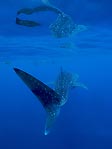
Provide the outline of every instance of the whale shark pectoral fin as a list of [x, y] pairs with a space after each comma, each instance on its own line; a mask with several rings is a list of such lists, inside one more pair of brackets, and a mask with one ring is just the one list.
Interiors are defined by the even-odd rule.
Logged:
[[57, 109], [55, 111], [51, 111], [47, 113], [47, 117], [45, 126], [45, 130], [44, 135], [48, 135], [50, 132], [50, 130], [55, 121], [58, 116], [60, 112], [60, 108], [58, 106]]
[[82, 83], [78, 82], [75, 82], [73, 86], [70, 88], [74, 89], [76, 87], [81, 87], [87, 90], [88, 90], [88, 87]]

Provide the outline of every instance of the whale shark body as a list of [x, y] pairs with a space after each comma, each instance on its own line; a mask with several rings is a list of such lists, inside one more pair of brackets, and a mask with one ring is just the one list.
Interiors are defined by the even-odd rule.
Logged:
[[[71, 88], [74, 88], [76, 83], [74, 85], [74, 81], [72, 73], [64, 72], [61, 67], [61, 70], [56, 80], [55, 84], [55, 88], [54, 90], [36, 78], [29, 74], [17, 68], [14, 68], [14, 70], [16, 73], [23, 81], [29, 88], [32, 92], [39, 100], [43, 106], [47, 114], [47, 119], [46, 121], [44, 134], [47, 135], [50, 131], [51, 128], [60, 112], [60, 108], [65, 104], [68, 98], [68, 93]], [[78, 83], [78, 86], [80, 86], [84, 87], [84, 85]]]

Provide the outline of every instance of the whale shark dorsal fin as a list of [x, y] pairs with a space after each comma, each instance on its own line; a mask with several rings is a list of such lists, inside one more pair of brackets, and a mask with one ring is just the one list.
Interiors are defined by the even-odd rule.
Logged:
[[45, 109], [47, 113], [47, 119], [45, 129], [45, 134], [46, 136], [49, 132], [50, 128], [54, 122], [59, 112], [61, 99], [61, 96], [57, 94], [54, 90], [49, 87], [42, 82], [31, 75], [17, 68], [14, 68], [14, 70], [16, 73], [23, 81], [29, 88], [33, 93], [36, 97], [37, 96], [40, 101]]

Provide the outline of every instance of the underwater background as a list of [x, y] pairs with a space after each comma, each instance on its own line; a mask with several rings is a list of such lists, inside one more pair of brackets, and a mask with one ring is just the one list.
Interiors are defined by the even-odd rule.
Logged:
[[[43, 3], [41, 0], [25, 0], [19, 1], [9, 0], [0, 1], [0, 149], [57, 149], [112, 149], [112, 73], [112, 8], [111, 10], [112, 2], [109, 0], [56, 0], [51, 0], [50, 2], [65, 13], [69, 15], [76, 24], [84, 25], [85, 27], [83, 31], [77, 31], [71, 36], [63, 38], [57, 38], [51, 34], [49, 27], [50, 23], [54, 21], [56, 17], [52, 12], [43, 12], [29, 16], [21, 15], [21, 18], [37, 20], [43, 25], [30, 28], [25, 26], [21, 26], [15, 23], [17, 11], [23, 8], [35, 7]], [[31, 74], [46, 84], [55, 80], [62, 66], [65, 70], [74, 74], [78, 74], [80, 82], [82, 82], [89, 88], [86, 90], [78, 87], [74, 90], [70, 91], [68, 100], [61, 110], [60, 114], [49, 135], [45, 136], [43, 132], [45, 126], [46, 114], [44, 109], [38, 100], [18, 77], [13, 70], [14, 67], [19, 68]]]

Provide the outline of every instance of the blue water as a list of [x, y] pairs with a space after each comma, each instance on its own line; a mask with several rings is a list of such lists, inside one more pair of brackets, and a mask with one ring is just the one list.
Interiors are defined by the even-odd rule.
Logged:
[[[87, 25], [88, 29], [84, 31], [76, 34], [68, 38], [64, 38], [58, 39], [52, 36], [48, 28], [49, 23], [53, 21], [53, 14], [46, 13], [39, 14], [38, 18], [43, 22], [43, 26], [32, 28], [28, 28], [23, 26], [19, 26], [15, 24], [16, 13], [19, 9], [30, 6], [34, 7], [41, 3], [39, 0], [18, 1], [8, 0], [6, 1], [0, 2], [0, 77], [0, 149], [68, 149], [112, 149], [112, 86], [112, 26], [112, 11], [111, 7], [112, 3], [108, 0], [104, 0], [100, 1], [96, 0], [77, 0], [65, 1], [51, 0], [51, 2], [66, 13], [70, 15], [77, 24]], [[33, 75], [45, 83], [47, 83], [55, 80], [60, 70], [61, 65], [66, 70], [72, 73], [77, 73], [79, 76], [79, 80], [85, 84], [88, 88], [88, 91], [78, 87], [70, 92], [68, 101], [63, 107], [59, 116], [51, 132], [48, 136], [44, 136], [44, 130], [46, 114], [42, 106], [38, 100], [18, 77], [13, 70], [13, 66], [19, 68]], [[45, 19], [47, 15], [49, 19]], [[35, 14], [33, 17], [36, 18]]]

